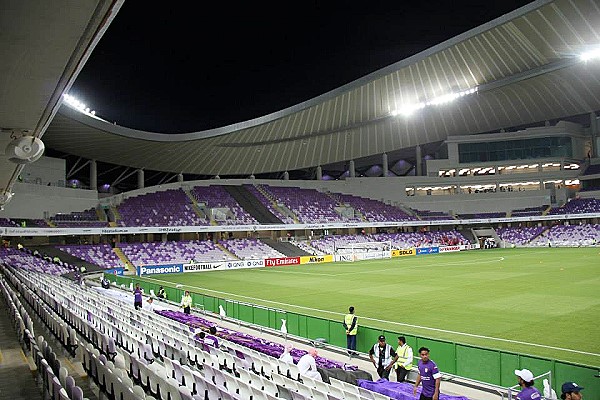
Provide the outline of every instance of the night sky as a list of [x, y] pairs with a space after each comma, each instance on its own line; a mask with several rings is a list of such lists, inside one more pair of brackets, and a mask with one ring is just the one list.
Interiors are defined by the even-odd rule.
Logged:
[[528, 3], [514, 0], [488, 1], [380, 1], [356, 2], [326, 1], [293, 1], [273, 3], [241, 2], [237, 5], [230, 2], [160, 2], [126, 0], [69, 92], [97, 111], [98, 116], [123, 126], [155, 132], [174, 133], [198, 131], [227, 125], [265, 115], [310, 99], [412, 55], [489, 21]]

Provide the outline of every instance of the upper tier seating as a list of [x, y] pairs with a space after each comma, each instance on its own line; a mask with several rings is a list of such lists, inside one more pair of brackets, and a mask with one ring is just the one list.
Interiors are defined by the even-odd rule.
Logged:
[[546, 227], [540, 227], [536, 226], [534, 227], [505, 227], [496, 229], [496, 232], [502, 240], [515, 245], [520, 246], [524, 245], [531, 241], [535, 237], [539, 235]]
[[118, 207], [120, 218], [119, 222], [121, 226], [184, 226], [207, 225], [208, 221], [200, 219], [198, 215], [193, 210], [191, 201], [183, 190], [179, 189], [175, 189], [146, 194], [125, 199]]
[[454, 219], [452, 216], [447, 213], [439, 211], [423, 210], [418, 210], [414, 209], [415, 212], [421, 220], [432, 220], [430, 221], [439, 220], [450, 220]]
[[234, 259], [210, 241], [181, 241], [179, 242], [170, 241], [166, 242], [134, 243], [121, 243], [117, 245], [135, 266], [150, 265], [156, 265], [176, 263], [187, 263], [191, 261], [200, 262], [206, 262], [228, 260]]
[[227, 208], [233, 213], [234, 217], [233, 219], [219, 220], [215, 221], [220, 225], [222, 224], [229, 225], [249, 225], [258, 223], [255, 219], [240, 206], [237, 202], [222, 186], [216, 185], [212, 185], [207, 187], [202, 186], [194, 187], [191, 192], [195, 199], [199, 204], [202, 203], [209, 208]]
[[398, 208], [379, 201], [352, 195], [334, 193], [330, 195], [339, 202], [347, 204], [362, 214], [368, 222], [404, 221], [417, 220], [417, 219]]
[[512, 217], [536, 216], [542, 215], [543, 211], [548, 207], [543, 205], [542, 206], [519, 209], [513, 210], [511, 214]]
[[459, 219], [478, 219], [499, 218], [505, 218], [506, 216], [506, 212], [487, 212], [485, 213], [463, 213], [458, 216]]
[[326, 194], [313, 189], [307, 189], [284, 187], [277, 187], [264, 185], [263, 189], [273, 195], [277, 202], [281, 202], [295, 214], [301, 223], [323, 223], [343, 221], [351, 221], [358, 222], [362, 220], [357, 217], [347, 218], [340, 215], [335, 209], [338, 205], [333, 199]]
[[55, 226], [60, 227], [103, 227], [108, 226], [108, 222], [100, 221], [98, 220], [98, 216], [95, 209], [91, 208], [80, 212], [74, 212], [66, 214], [61, 213], [57, 214], [53, 217], [51, 219]]
[[254, 185], [243, 185], [244, 188], [248, 190], [251, 194], [255, 196], [258, 201], [264, 206], [273, 214], [283, 222], [287, 224], [292, 224], [296, 222], [292, 218], [281, 213], [273, 204], [269, 199], [265, 197], [263, 193], [258, 190]]
[[531, 243], [533, 245], [546, 246], [550, 241], [553, 246], [578, 246], [582, 245], [586, 246], [600, 244], [600, 224], [583, 224], [581, 225], [556, 225], [543, 234], [534, 239]]
[[114, 252], [110, 245], [106, 244], [99, 244], [97, 245], [65, 245], [57, 246], [57, 248], [74, 256], [81, 259], [104, 268], [111, 268], [126, 267]]
[[596, 213], [600, 212], [600, 200], [593, 198], [581, 198], [577, 199], [573, 199], [561, 207], [556, 208], [552, 208], [548, 214], [553, 215], [570, 214]]
[[240, 259], [256, 259], [284, 257], [286, 256], [259, 240], [251, 238], [247, 239], [231, 239], [218, 242], [230, 252]]

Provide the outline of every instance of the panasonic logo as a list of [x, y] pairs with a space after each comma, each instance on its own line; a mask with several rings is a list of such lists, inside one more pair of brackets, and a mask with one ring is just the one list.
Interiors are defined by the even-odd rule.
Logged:
[[175, 266], [153, 267], [140, 267], [140, 275], [162, 274], [175, 273], [181, 273], [183, 268], [179, 265], [173, 265]]

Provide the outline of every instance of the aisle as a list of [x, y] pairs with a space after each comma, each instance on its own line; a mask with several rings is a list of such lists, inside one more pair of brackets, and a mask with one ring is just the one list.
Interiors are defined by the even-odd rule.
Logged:
[[17, 338], [17, 334], [8, 313], [8, 307], [3, 297], [0, 295], [0, 394], [0, 399], [21, 400], [42, 400], [41, 386], [38, 386], [35, 379], [36, 372], [31, 370]]

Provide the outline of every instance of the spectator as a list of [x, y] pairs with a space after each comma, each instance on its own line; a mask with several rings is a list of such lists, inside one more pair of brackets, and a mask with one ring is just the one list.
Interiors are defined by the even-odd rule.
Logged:
[[396, 368], [397, 382], [404, 382], [409, 372], [412, 368], [413, 356], [413, 351], [411, 347], [407, 344], [404, 336], [398, 336], [398, 347], [396, 351], [397, 355], [397, 361], [395, 365]]
[[[373, 347], [369, 351], [369, 356], [371, 361], [376, 368], [378, 374], [380, 378], [389, 379], [389, 375], [392, 367], [397, 359], [397, 355], [393, 348], [387, 343], [384, 335], [380, 335], [378, 339], [378, 343], [375, 343]], [[377, 358], [377, 362], [376, 363], [375, 358]]]
[[181, 306], [183, 309], [185, 314], [190, 314], [191, 310], [192, 300], [192, 298], [189, 291], [185, 291], [184, 295], [181, 300]]
[[205, 336], [204, 341], [205, 344], [216, 348], [219, 348], [219, 344], [218, 339], [216, 336], [217, 330], [215, 326], [211, 326], [209, 329], [209, 334]]
[[140, 288], [139, 283], [137, 283], [133, 292], [134, 296], [134, 307], [136, 310], [141, 309], [143, 305], [142, 292]]
[[419, 374], [415, 382], [413, 393], [416, 396], [418, 386], [422, 382], [422, 391], [420, 396], [420, 400], [438, 400], [440, 391], [441, 374], [435, 362], [429, 359], [429, 349], [425, 347], [421, 347], [419, 350], [420, 359], [418, 365]]
[[526, 369], [520, 370], [515, 370], [515, 374], [518, 378], [518, 385], [522, 388], [516, 398], [518, 400], [533, 400], [540, 399], [541, 395], [539, 391], [534, 387], [534, 375], [530, 370]]
[[151, 297], [149, 297], [146, 302], [146, 306], [145, 309], [151, 312], [155, 311], [154, 310], [153, 298]]
[[316, 358], [318, 354], [317, 350], [314, 348], [310, 348], [308, 353], [302, 356], [299, 360], [297, 365], [301, 376], [305, 376], [322, 382], [322, 378], [316, 367]]
[[561, 400], [581, 400], [584, 396], [579, 392], [585, 388], [579, 386], [576, 382], [566, 382], [562, 385], [561, 392]]
[[289, 343], [285, 345], [284, 350], [279, 359], [280, 360], [284, 362], [289, 364], [293, 364], [293, 358], [290, 353], [293, 348], [293, 346]]
[[350, 305], [349, 309], [349, 313], [345, 316], [344, 320], [343, 325], [346, 331], [347, 341], [347, 348], [349, 351], [350, 355], [356, 354], [355, 349], [356, 351], [356, 338], [358, 326], [357, 317], [354, 313], [354, 307]]
[[160, 299], [165, 300], [167, 299], [165, 291], [163, 287], [164, 286], [160, 286], [158, 291], [157, 296]]

